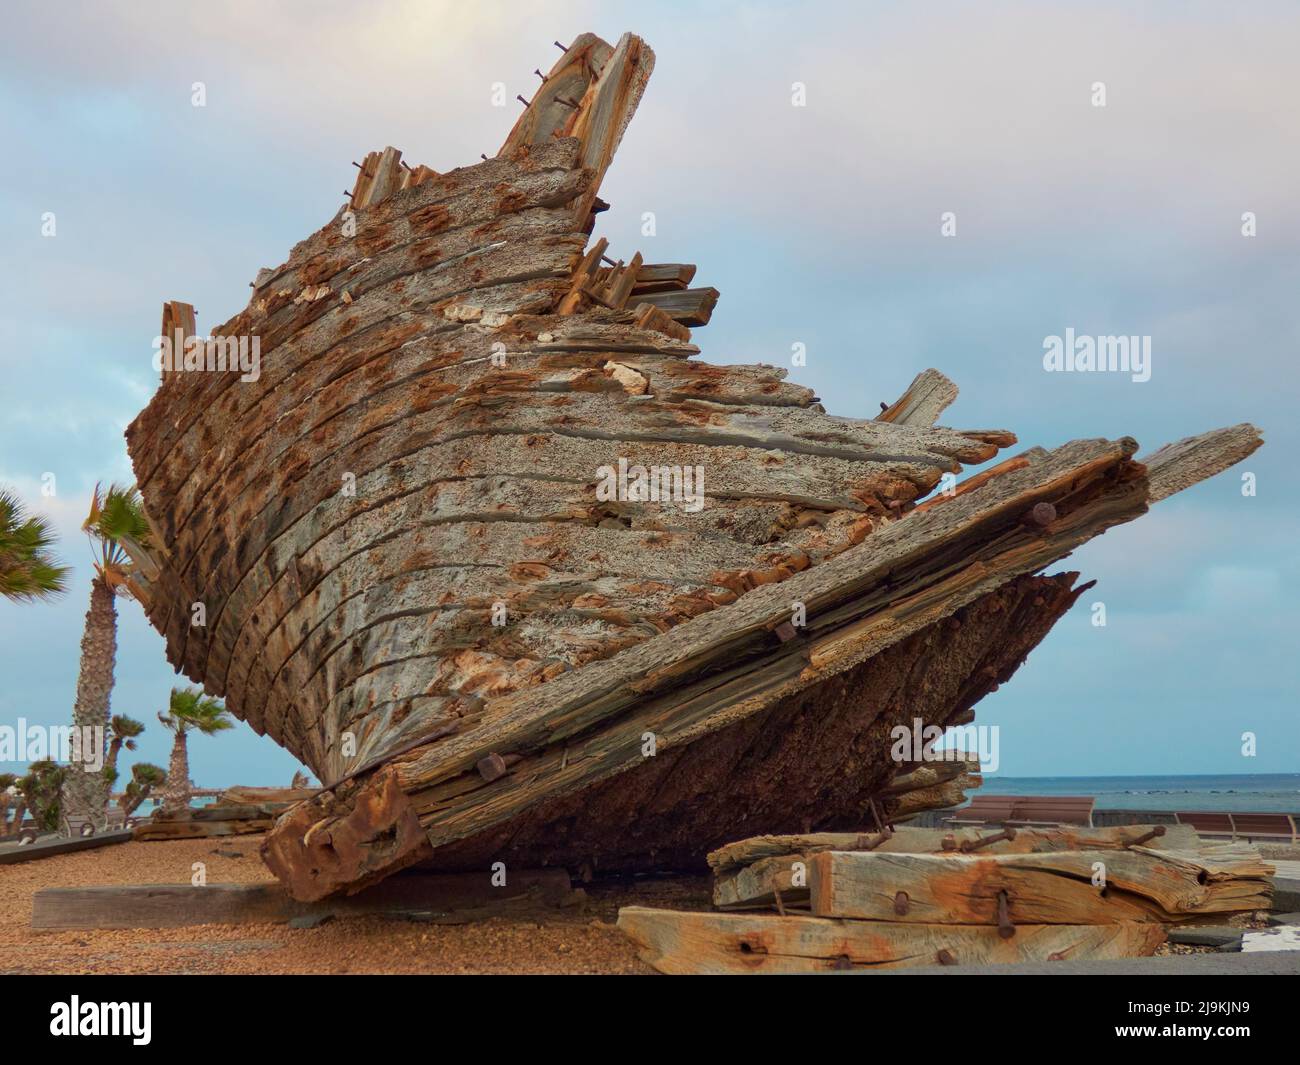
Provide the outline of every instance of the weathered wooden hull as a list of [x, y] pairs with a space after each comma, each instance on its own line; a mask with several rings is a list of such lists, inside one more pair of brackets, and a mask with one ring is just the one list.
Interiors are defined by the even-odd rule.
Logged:
[[[1134, 460], [1134, 441], [1077, 441], [1049, 454], [1036, 448], [921, 502], [965, 465], [983, 463], [1016, 440], [1008, 431], [934, 428], [956, 388], [930, 370], [874, 421], [828, 417], [814, 395], [772, 367], [702, 365], [686, 324], [706, 321], [716, 299], [682, 264], [600, 263], [606, 242], [589, 243], [600, 183], [654, 60], [635, 36], [611, 46], [584, 34], [563, 55], [496, 158], [444, 174], [403, 168], [395, 148], [365, 157], [349, 207], [254, 282], [250, 305], [212, 334], [260, 342], [256, 374], [165, 369], [161, 388], [126, 436], [157, 544], [139, 558], [142, 598], [175, 666], [310, 766], [327, 787], [278, 821], [263, 854], [300, 899], [353, 890], [412, 863], [471, 869], [496, 860], [627, 869], [698, 866], [709, 848], [747, 833], [861, 825], [871, 804], [884, 818], [957, 801], [970, 776], [936, 774], [888, 756], [892, 724], [965, 722], [976, 700], [1005, 680], [1072, 602], [1074, 575], [1033, 577], [1092, 536], [1144, 512], [1148, 503], [1249, 453], [1259, 436], [1246, 425], [1170, 451], [1151, 469]], [[164, 330], [193, 331], [192, 309], [169, 303]], [[636, 470], [669, 470], [660, 499]]]

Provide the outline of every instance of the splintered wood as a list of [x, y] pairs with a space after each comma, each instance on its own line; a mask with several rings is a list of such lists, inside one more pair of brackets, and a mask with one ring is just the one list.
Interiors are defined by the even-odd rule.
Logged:
[[964, 829], [949, 832], [902, 827], [891, 833], [759, 837], [728, 845], [708, 855], [715, 872], [714, 903], [720, 910], [767, 911], [742, 914], [661, 911], [631, 906], [620, 911], [619, 925], [638, 945], [642, 958], [666, 974], [789, 973], [824, 970], [1127, 957], [1150, 954], [1165, 940], [1164, 924], [1268, 908], [1273, 870], [1252, 848], [1238, 844], [1204, 844], [1188, 826], [1130, 826], [1110, 829], [1039, 828], [995, 833]]
[[[957, 387], [930, 369], [872, 419], [834, 417], [781, 367], [702, 363], [691, 332], [709, 322], [719, 295], [687, 263], [656, 263], [592, 237], [603, 181], [653, 68], [651, 48], [630, 33], [613, 45], [585, 33], [564, 50], [494, 157], [444, 172], [407, 165], [393, 146], [364, 155], [337, 216], [255, 277], [248, 306], [211, 332], [214, 338], [258, 340], [258, 374], [170, 372], [126, 436], [156, 545], [139, 555], [141, 598], [174, 666], [309, 766], [325, 786], [279, 817], [264, 846], [268, 864], [300, 900], [353, 891], [412, 863], [470, 872], [498, 861], [615, 870], [702, 869], [707, 851], [746, 834], [856, 828], [869, 808], [889, 822], [959, 802], [980, 777], [967, 762], [939, 768], [889, 754], [893, 726], [967, 723], [981, 697], [1005, 682], [1083, 590], [1075, 573], [1040, 574], [1085, 541], [1249, 453], [1260, 441], [1251, 425], [1207, 435], [1156, 453], [1150, 474], [1129, 437], [1023, 451], [966, 480], [951, 480], [1017, 443], [1009, 430], [937, 427]], [[193, 309], [167, 304], [163, 329], [194, 335]], [[207, 625], [190, 624], [196, 602], [205, 604]]]

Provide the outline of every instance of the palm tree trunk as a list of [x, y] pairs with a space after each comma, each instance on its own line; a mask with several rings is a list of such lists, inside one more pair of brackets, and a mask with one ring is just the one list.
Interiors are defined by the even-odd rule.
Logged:
[[116, 766], [120, 751], [125, 740], [115, 737], [109, 745], [104, 765], [107, 772], [107, 776], [111, 779]]
[[[77, 728], [98, 727], [106, 735], [114, 676], [117, 613], [113, 591], [101, 575], [92, 579], [90, 605], [85, 620], [73, 723]], [[109, 785], [101, 772], [74, 765], [67, 772], [61, 794], [61, 819], [66, 833], [69, 816], [87, 817], [99, 832], [105, 828]]]
[[169, 814], [188, 808], [191, 796], [191, 784], [188, 771], [187, 734], [183, 729], [177, 728], [169, 761], [167, 780], [164, 787], [161, 805], [164, 812]]

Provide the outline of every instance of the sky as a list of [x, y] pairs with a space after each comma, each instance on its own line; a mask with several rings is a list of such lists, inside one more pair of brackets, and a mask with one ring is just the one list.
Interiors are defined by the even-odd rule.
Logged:
[[[0, 53], [0, 241], [5, 249], [0, 301], [0, 480], [53, 522], [74, 577], [63, 600], [35, 606], [0, 601], [0, 724], [70, 722], [91, 567], [81, 523], [95, 482], [133, 479], [122, 433], [156, 388], [151, 349], [165, 299], [194, 303], [201, 334], [245, 305], [248, 281], [333, 217], [364, 153], [394, 144], [408, 162], [446, 171], [495, 152], [561, 43], [588, 29], [611, 41], [632, 30], [656, 50], [656, 70], [600, 193], [612, 206], [597, 226], [617, 256], [699, 264], [696, 280], [723, 293], [710, 326], [694, 331], [705, 361], [789, 364], [793, 344], [808, 352], [789, 377], [816, 390], [831, 414], [870, 418], [927, 366], [943, 370], [962, 390], [941, 421], [958, 428], [1011, 428], [1025, 447], [1131, 434], [1143, 447], [1247, 420], [1263, 429], [1266, 445], [1241, 465], [1112, 530], [1060, 565], [1097, 581], [1009, 683], [978, 705], [977, 723], [999, 726], [1001, 772], [1012, 776], [1288, 772], [1300, 770], [1296, 430], [1300, 271], [1300, 5], [1257, 3], [675, 3], [28, 3], [8, 3]], [[114, 709], [150, 724], [135, 758], [165, 765], [169, 736], [154, 722], [177, 678], [137, 603], [121, 601]], [[200, 786], [289, 783], [296, 760], [243, 725], [190, 743], [192, 777]], [[1151, 336], [1151, 377], [1045, 372], [1043, 341], [1065, 334]], [[1256, 734], [1256, 754], [1242, 755], [1242, 733]], [[1243, 495], [1242, 470], [1255, 475], [1255, 495]]]

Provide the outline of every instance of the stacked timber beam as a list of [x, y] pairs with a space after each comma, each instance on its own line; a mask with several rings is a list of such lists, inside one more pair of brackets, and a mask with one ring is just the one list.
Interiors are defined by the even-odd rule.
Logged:
[[[260, 375], [169, 373], [126, 437], [156, 541], [145, 607], [175, 666], [309, 766], [326, 787], [280, 816], [264, 847], [265, 860], [300, 900], [355, 890], [411, 864], [471, 872], [496, 862], [605, 870], [700, 869], [708, 850], [747, 834], [856, 827], [870, 809], [885, 822], [956, 802], [979, 778], [966, 762], [940, 769], [890, 757], [890, 729], [920, 717], [928, 727], [969, 722], [976, 702], [1008, 679], [1087, 585], [1041, 571], [1102, 531], [1143, 514], [1151, 500], [1215, 473], [1259, 445], [1251, 425], [1204, 435], [1141, 462], [1129, 437], [1025, 450], [947, 488], [948, 480], [1017, 443], [1011, 431], [937, 427], [957, 387], [930, 369], [873, 420], [829, 417], [815, 394], [772, 366], [700, 363], [690, 328], [708, 321], [717, 293], [694, 286], [694, 265], [611, 258], [593, 233], [602, 181], [654, 64], [652, 51], [632, 34], [611, 45], [585, 33], [563, 52], [495, 156], [456, 170], [405, 169], [395, 148], [365, 156], [347, 205], [278, 267], [258, 272], [248, 306], [212, 333], [260, 338]], [[195, 602], [206, 604], [206, 626], [191, 624]]]
[[789, 973], [839, 969], [981, 964], [1018, 961], [1083, 960], [1149, 955], [1165, 940], [1165, 924], [1268, 908], [1272, 870], [1251, 848], [1235, 844], [1204, 844], [1187, 826], [1132, 826], [1119, 829], [1010, 829], [994, 833], [900, 828], [893, 832], [753, 838], [729, 845], [708, 855], [715, 874], [713, 898], [719, 913], [680, 912], [631, 907], [620, 910], [619, 925], [636, 943], [643, 959], [666, 974]]

